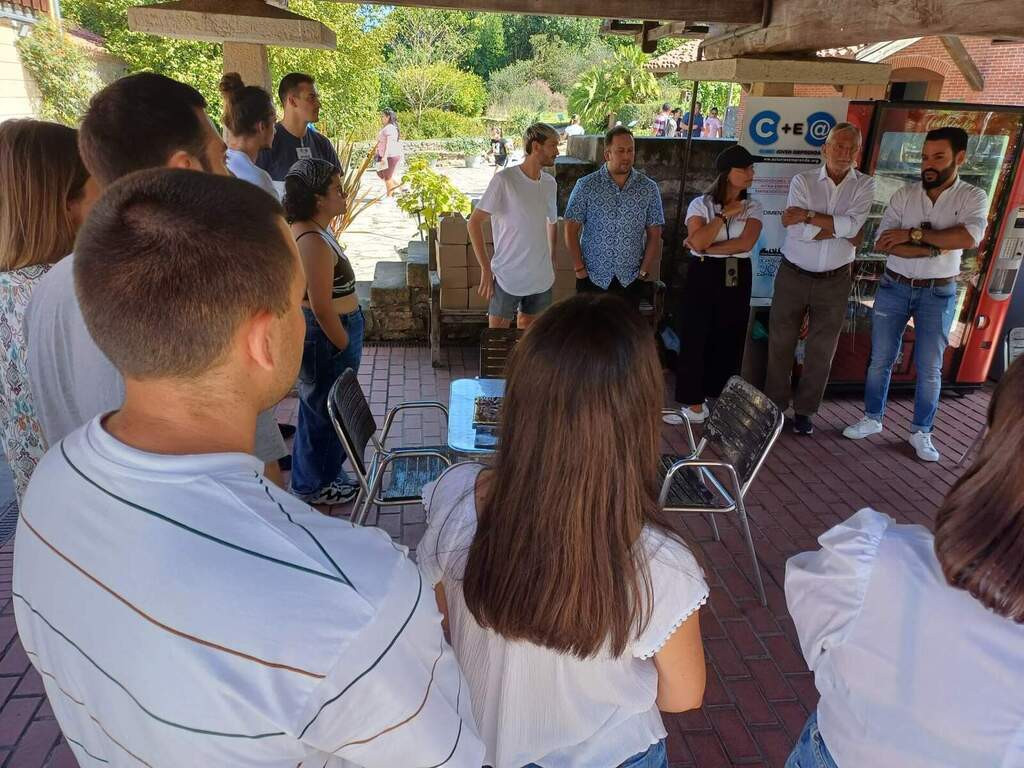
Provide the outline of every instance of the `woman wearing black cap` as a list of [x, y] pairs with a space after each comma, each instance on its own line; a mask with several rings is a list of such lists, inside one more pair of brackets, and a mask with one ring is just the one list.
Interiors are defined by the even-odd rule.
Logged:
[[720, 153], [716, 160], [718, 176], [709, 191], [690, 202], [685, 219], [688, 233], [685, 243], [691, 252], [679, 320], [680, 351], [676, 379], [676, 400], [683, 405], [682, 414], [693, 423], [701, 423], [708, 417], [706, 398], [718, 396], [730, 376], [739, 373], [744, 349], [752, 281], [750, 255], [760, 233], [762, 209], [759, 203], [747, 199], [747, 191], [754, 178], [753, 164], [756, 158], [737, 144]]

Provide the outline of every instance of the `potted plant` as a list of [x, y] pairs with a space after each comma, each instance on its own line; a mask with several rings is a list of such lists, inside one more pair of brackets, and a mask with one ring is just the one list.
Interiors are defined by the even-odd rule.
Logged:
[[452, 151], [463, 156], [464, 163], [466, 168], [475, 168], [480, 166], [483, 160], [483, 156], [488, 144], [483, 139], [470, 138], [466, 137], [453, 140], [449, 146]]
[[410, 160], [407, 172], [402, 177], [403, 192], [396, 197], [396, 202], [399, 208], [408, 214], [416, 216], [421, 239], [425, 238], [424, 233], [438, 226], [441, 216], [450, 213], [468, 214], [470, 210], [470, 199], [458, 190], [447, 177], [436, 171], [430, 169], [425, 158], [419, 157]]

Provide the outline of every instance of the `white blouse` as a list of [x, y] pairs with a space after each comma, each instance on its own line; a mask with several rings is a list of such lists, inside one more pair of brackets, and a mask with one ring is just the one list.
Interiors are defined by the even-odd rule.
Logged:
[[865, 508], [819, 537], [822, 550], [798, 554], [787, 562], [785, 585], [788, 608], [795, 622], [804, 656], [813, 672], [821, 698], [817, 708], [819, 728], [828, 749], [838, 766], [896, 766], [900, 768], [979, 767], [1019, 768], [1024, 761], [1024, 626], [993, 613], [965, 591], [948, 586], [934, 552], [934, 536], [921, 525], [897, 525], [889, 516]]
[[648, 625], [619, 658], [603, 652], [587, 660], [522, 641], [511, 641], [478, 625], [464, 602], [461, 585], [468, 550], [476, 529], [475, 484], [481, 465], [460, 463], [423, 490], [429, 526], [417, 550], [417, 561], [426, 581], [445, 586], [452, 644], [470, 689], [476, 723], [486, 747], [485, 765], [501, 768], [519, 768], [534, 761], [548, 768], [588, 768], [617, 765], [667, 736], [656, 704], [657, 672], [652, 658], [681, 623], [708, 600], [708, 588], [699, 565], [686, 546], [658, 531], [645, 529], [644, 540], [649, 552], [654, 607]]
[[249, 182], [261, 188], [269, 194], [279, 200], [281, 196], [270, 175], [263, 169], [257, 166], [247, 154], [238, 150], [228, 149], [226, 163], [229, 170], [235, 177]]
[[[755, 200], [747, 199], [744, 203], [744, 210], [738, 215], [730, 219], [727, 224], [722, 226], [714, 238], [713, 243], [722, 242], [739, 237], [742, 233], [749, 219], [762, 220], [762, 204]], [[694, 198], [689, 204], [684, 221], [688, 222], [692, 217], [700, 217], [706, 222], [711, 221], [716, 215], [722, 211], [722, 206], [714, 201], [710, 193]], [[706, 254], [691, 250], [693, 256], [700, 256], [708, 258], [729, 258], [724, 254]], [[735, 258], [750, 258], [752, 251], [730, 254]]]

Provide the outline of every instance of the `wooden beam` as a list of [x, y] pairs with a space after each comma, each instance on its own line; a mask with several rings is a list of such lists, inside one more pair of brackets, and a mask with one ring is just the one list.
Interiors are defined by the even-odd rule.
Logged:
[[940, 39], [943, 45], [973, 91], [982, 91], [984, 87], [984, 78], [960, 38], [954, 35], [941, 35]]
[[642, 52], [646, 54], [650, 54], [655, 52], [657, 48], [657, 41], [650, 37], [650, 33], [660, 25], [657, 21], [644, 21], [641, 30], [636, 36], [637, 43], [641, 48]]
[[828, 0], [773, 0], [770, 25], [741, 35], [729, 35], [705, 41], [704, 58], [721, 59], [753, 53], [786, 52], [809, 49], [817, 49], [933, 35], [968, 35], [986, 37], [1024, 37], [1024, 16], [1020, 0], [872, 0], [869, 8], [862, 2], [832, 2]]
[[889, 83], [890, 65], [841, 60], [765, 58], [751, 57], [688, 62], [680, 65], [677, 71], [680, 79], [687, 80], [767, 84], [776, 83], [786, 84], [883, 85]]
[[670, 22], [672, 23], [662, 24], [650, 30], [648, 35], [648, 39], [656, 41], [666, 38], [684, 37], [687, 27], [686, 22]]
[[625, 19], [657, 19], [663, 21], [684, 21], [689, 20], [730, 24], [747, 24], [760, 23], [763, 11], [763, 0], [604, 0], [598, 2], [588, 0], [373, 0], [374, 4], [420, 7], [450, 8], [485, 12]]
[[293, 47], [334, 49], [336, 42], [335, 33], [324, 24], [258, 0], [176, 0], [152, 5], [129, 7], [128, 12], [129, 28], [134, 31], [174, 38]]
[[623, 36], [635, 36], [643, 27], [641, 23], [637, 22], [627, 22], [617, 19], [605, 19], [602, 24], [599, 32], [604, 35]]

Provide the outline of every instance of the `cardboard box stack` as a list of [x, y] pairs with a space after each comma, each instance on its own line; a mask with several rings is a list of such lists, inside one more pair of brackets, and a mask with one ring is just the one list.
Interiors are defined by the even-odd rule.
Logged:
[[[455, 310], [486, 310], [488, 302], [479, 296], [478, 289], [482, 272], [469, 239], [466, 219], [458, 214], [442, 217], [438, 229], [437, 258], [441, 286], [440, 291], [441, 308]], [[493, 238], [489, 221], [484, 226], [485, 243], [489, 255], [493, 255]]]

